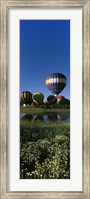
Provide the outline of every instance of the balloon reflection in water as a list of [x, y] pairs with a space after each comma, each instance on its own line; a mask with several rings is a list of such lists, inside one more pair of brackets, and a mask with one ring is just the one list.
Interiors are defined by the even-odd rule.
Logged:
[[59, 121], [57, 122], [62, 121], [66, 121], [64, 120], [69, 119], [70, 115], [66, 113], [66, 114], [57, 113], [53, 112], [55, 113], [43, 113], [39, 114], [41, 113], [31, 114], [27, 114], [21, 117], [21, 121], [27, 121], [31, 122], [36, 121], [45, 121], [43, 122], [52, 121]]
[[57, 120], [57, 115], [53, 114], [49, 114], [48, 116], [48, 120], [54, 121]]
[[62, 121], [64, 121], [64, 118], [59, 114], [57, 114], [57, 120]]
[[37, 114], [33, 116], [33, 120], [36, 121], [44, 121], [43, 116], [44, 115], [39, 114]]
[[57, 120], [62, 121], [65, 119], [59, 114], [55, 113], [53, 114], [54, 113], [48, 115], [48, 120], [55, 121], [59, 121]]
[[33, 117], [31, 114], [27, 114], [23, 116], [21, 120], [25, 121], [24, 120], [30, 121], [34, 118]]

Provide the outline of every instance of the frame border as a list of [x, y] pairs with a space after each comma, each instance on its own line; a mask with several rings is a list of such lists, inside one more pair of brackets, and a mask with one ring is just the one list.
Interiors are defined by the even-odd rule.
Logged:
[[[0, 185], [1, 183], [0, 190], [0, 195], [1, 199], [23, 199], [27, 198], [34, 199], [52, 199], [50, 198], [57, 199], [63, 199], [61, 198], [68, 199], [89, 199], [90, 197], [90, 147], [89, 143], [90, 137], [90, 123], [89, 125], [90, 117], [90, 0], [25, 0], [0, 0], [0, 29], [1, 27], [0, 36], [0, 47], [1, 51], [0, 56], [0, 91], [1, 89], [0, 96], [0, 150]], [[8, 139], [7, 131], [8, 133], [8, 116], [9, 112], [8, 107], [8, 72], [9, 74], [8, 67], [8, 22], [7, 20], [8, 10], [14, 8], [25, 8], [23, 7], [32, 8], [82, 8], [83, 18], [82, 16], [83, 36], [82, 46], [83, 54], [83, 75], [82, 73], [83, 80], [82, 84], [83, 88], [83, 99], [82, 103], [83, 107], [82, 113], [83, 119], [82, 117], [83, 122], [82, 131], [83, 141], [82, 146], [83, 158], [82, 163], [83, 171], [82, 176], [83, 174], [83, 191], [81, 192], [26, 192], [9, 192], [7, 191], [8, 181], [7, 176], [8, 178], [8, 173], [7, 164], [8, 156], [7, 151], [8, 147], [7, 143]]]

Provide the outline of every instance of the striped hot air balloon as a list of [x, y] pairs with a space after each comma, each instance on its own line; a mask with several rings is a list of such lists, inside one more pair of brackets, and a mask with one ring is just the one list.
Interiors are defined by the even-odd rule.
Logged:
[[20, 93], [20, 99], [22, 103], [26, 105], [29, 104], [29, 106], [32, 102], [32, 93], [28, 91], [24, 91]]
[[37, 106], [43, 103], [44, 97], [44, 96], [41, 92], [38, 92], [34, 93], [32, 97], [33, 101], [33, 103], [34, 101]]
[[67, 78], [65, 77], [66, 76], [60, 73], [54, 73], [50, 75], [46, 78], [46, 85], [51, 92], [55, 95], [58, 95], [65, 87], [67, 82]]

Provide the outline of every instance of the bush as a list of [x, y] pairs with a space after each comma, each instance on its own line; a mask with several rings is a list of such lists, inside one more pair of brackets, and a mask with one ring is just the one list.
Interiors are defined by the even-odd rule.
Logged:
[[66, 179], [70, 178], [70, 146], [69, 133], [66, 135], [55, 135], [50, 138], [51, 139], [46, 138], [42, 139], [37, 139], [37, 141], [34, 141], [25, 143], [21, 143], [20, 158], [20, 174], [21, 178], [42, 179]]

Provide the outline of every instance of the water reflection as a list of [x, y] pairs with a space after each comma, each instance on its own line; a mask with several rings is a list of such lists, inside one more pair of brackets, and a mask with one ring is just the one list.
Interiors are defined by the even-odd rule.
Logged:
[[46, 122], [51, 121], [57, 121], [62, 122], [60, 121], [66, 122], [70, 122], [70, 118], [69, 113], [61, 113], [63, 112], [58, 113], [52, 112], [54, 113], [39, 113], [33, 114], [35, 113], [31, 114], [20, 114], [20, 119], [24, 121], [24, 120], [33, 121], [42, 121]]
[[33, 116], [33, 120], [38, 121], [44, 121], [43, 115], [37, 114]]
[[31, 121], [33, 118], [34, 117], [30, 114], [25, 114], [22, 118], [22, 120], [26, 120]]
[[23, 113], [21, 113], [20, 116], [20, 121], [22, 119], [25, 114]]
[[48, 120], [52, 121], [56, 121], [57, 119], [57, 115], [55, 114], [50, 113], [52, 114], [48, 114]]

